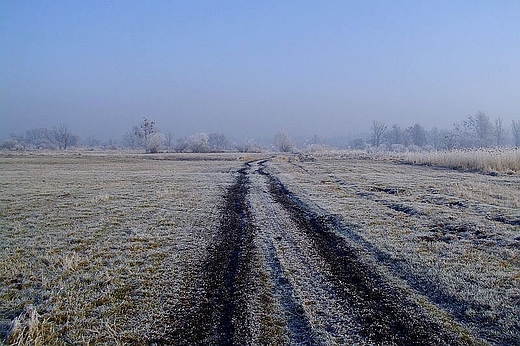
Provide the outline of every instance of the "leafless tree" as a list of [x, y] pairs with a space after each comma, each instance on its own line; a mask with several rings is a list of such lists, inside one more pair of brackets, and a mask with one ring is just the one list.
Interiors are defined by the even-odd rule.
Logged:
[[225, 147], [227, 142], [226, 137], [224, 134], [220, 133], [210, 133], [208, 137], [208, 144], [213, 151], [218, 151], [216, 152], [222, 151]]
[[259, 153], [263, 151], [262, 146], [254, 140], [250, 138], [246, 138], [242, 144], [235, 144], [234, 147], [237, 151], [247, 153]]
[[450, 131], [446, 130], [441, 132], [442, 143], [441, 146], [442, 149], [447, 149], [449, 150], [457, 148], [460, 146], [459, 139], [459, 133], [455, 131]]
[[147, 152], [150, 153], [158, 153], [161, 148], [163, 141], [164, 143], [164, 138], [162, 134], [163, 133], [157, 132], [153, 132], [148, 139], [146, 147]]
[[169, 151], [173, 149], [174, 143], [173, 141], [174, 137], [173, 133], [171, 131], [167, 131], [164, 136], [164, 145], [165, 145], [167, 150]]
[[387, 137], [390, 144], [405, 144], [405, 140], [403, 132], [400, 126], [394, 124], [388, 133]]
[[382, 143], [383, 136], [387, 130], [387, 125], [382, 122], [376, 121], [374, 120], [371, 127], [372, 139], [372, 144], [375, 148], [376, 147], [380, 146]]
[[418, 146], [418, 147], [422, 147], [426, 145], [426, 132], [422, 126], [416, 123], [415, 125], [408, 128], [407, 131], [409, 133], [412, 144]]
[[33, 129], [27, 130], [24, 137], [24, 141], [30, 146], [37, 148], [43, 148], [50, 149], [55, 148], [55, 145], [53, 144], [52, 131], [46, 128], [35, 128]]
[[437, 127], [433, 127], [427, 134], [428, 139], [428, 143], [432, 145], [434, 148], [438, 149], [440, 148], [441, 140], [441, 134], [438, 128]]
[[488, 116], [484, 113], [479, 111], [475, 116], [468, 116], [467, 120], [463, 121], [463, 130], [464, 134], [465, 142], [463, 146], [468, 146], [487, 147], [492, 144], [493, 132], [493, 126]]
[[209, 137], [207, 133], [197, 133], [189, 137], [189, 148], [192, 152], [197, 153], [207, 152], [209, 149]]
[[19, 143], [14, 139], [13, 138], [9, 138], [4, 140], [3, 140], [2, 144], [1, 142], [0, 148], [10, 150], [14, 150], [18, 147]]
[[125, 148], [135, 149], [138, 148], [140, 144], [140, 139], [135, 135], [137, 126], [134, 126], [133, 130], [129, 132], [126, 133], [123, 137], [122, 142]]
[[495, 120], [494, 132], [496, 145], [501, 146], [505, 145], [506, 143], [506, 131], [503, 126], [503, 121], [502, 117], [498, 116]]
[[275, 136], [274, 143], [280, 152], [290, 152], [293, 148], [293, 144], [289, 136], [283, 131], [279, 131]]
[[513, 136], [514, 144], [516, 147], [520, 147], [520, 120], [513, 120], [512, 123], [512, 132]]
[[182, 137], [177, 139], [175, 144], [174, 146], [174, 150], [177, 152], [184, 152], [188, 149], [190, 144], [187, 138], [186, 137]]
[[163, 139], [162, 135], [160, 133], [156, 133], [155, 121], [149, 119], [144, 117], [140, 127], [134, 126], [133, 130], [134, 134], [139, 141], [139, 143], [146, 151], [146, 153], [154, 153], [158, 152], [162, 143]]
[[54, 142], [59, 148], [59, 149], [66, 150], [70, 143], [71, 143], [71, 139], [72, 137], [66, 125], [59, 125], [61, 126], [53, 127], [52, 132], [52, 138]]

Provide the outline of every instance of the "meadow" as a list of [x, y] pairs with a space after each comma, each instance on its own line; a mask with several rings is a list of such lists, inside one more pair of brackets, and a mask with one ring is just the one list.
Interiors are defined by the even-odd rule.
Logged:
[[[326, 310], [332, 307], [347, 315], [343, 300], [354, 299], [349, 295], [319, 299], [337, 289], [336, 276], [342, 274], [315, 244], [320, 241], [285, 209], [280, 191], [290, 191], [307, 210], [323, 218], [325, 225], [334, 225], [334, 241], [355, 250], [363, 264], [389, 292], [399, 292], [415, 311], [432, 319], [460, 344], [513, 344], [520, 341], [520, 175], [513, 169], [493, 169], [494, 175], [478, 170], [455, 170], [412, 159], [413, 165], [392, 157], [372, 159], [352, 152], [311, 153], [296, 155], [253, 154], [162, 154], [146, 155], [133, 152], [67, 152], [0, 153], [0, 337], [7, 344], [33, 345], [64, 344], [165, 344], [180, 340], [207, 340], [220, 326], [208, 331], [201, 327], [201, 335], [184, 335], [183, 319], [196, 323], [197, 314], [207, 311], [197, 305], [200, 297], [211, 297], [223, 287], [210, 288], [220, 279], [207, 276], [210, 271], [231, 277], [230, 296], [238, 296], [232, 311], [249, 323], [244, 327], [238, 318], [229, 317], [234, 339], [254, 343], [313, 341], [324, 343], [351, 341], [371, 345], [378, 336], [366, 334], [367, 322], [355, 311], [333, 330]], [[238, 251], [225, 237], [244, 238], [230, 229], [245, 224], [251, 239]], [[212, 256], [220, 252], [237, 258], [221, 269]], [[300, 321], [288, 320], [295, 310], [307, 317]], [[239, 214], [237, 226], [225, 221]], [[275, 195], [275, 183], [283, 187]], [[297, 321], [302, 328], [290, 327]]]

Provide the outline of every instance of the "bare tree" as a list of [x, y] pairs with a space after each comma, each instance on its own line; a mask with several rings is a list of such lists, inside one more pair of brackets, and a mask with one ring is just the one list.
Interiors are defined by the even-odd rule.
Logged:
[[387, 137], [390, 144], [405, 144], [405, 141], [403, 132], [400, 127], [400, 126], [394, 124], [388, 133]]
[[123, 137], [122, 142], [125, 148], [135, 149], [138, 148], [140, 144], [140, 140], [136, 135], [136, 130], [139, 127], [135, 126], [134, 126], [133, 130], [129, 132], [126, 133]]
[[139, 143], [146, 151], [146, 153], [154, 153], [158, 152], [162, 143], [163, 139], [161, 134], [156, 132], [155, 121], [148, 119], [144, 117], [140, 127], [134, 126], [133, 130], [134, 134], [138, 139]]
[[441, 134], [438, 128], [437, 127], [433, 127], [427, 134], [428, 142], [430, 144], [435, 148], [438, 149], [440, 148], [441, 140]]
[[52, 132], [52, 138], [55, 144], [62, 150], [66, 150], [69, 145], [71, 142], [72, 137], [66, 125], [59, 125], [61, 126], [53, 127]]
[[350, 148], [355, 149], [365, 149], [367, 144], [364, 138], [358, 137], [359, 138], [354, 138], [350, 143]]
[[162, 133], [158, 132], [153, 132], [148, 139], [146, 149], [148, 153], [158, 153], [164, 141], [164, 137], [163, 137]]
[[458, 139], [459, 135], [456, 131], [452, 131], [444, 130], [441, 135], [442, 141], [441, 148], [450, 150], [459, 147], [459, 144]]
[[493, 130], [493, 126], [488, 116], [484, 113], [479, 111], [475, 116], [469, 116], [463, 123], [464, 146], [468, 146], [487, 147], [492, 144]]
[[415, 125], [408, 128], [407, 131], [409, 133], [412, 143], [413, 144], [419, 147], [423, 147], [426, 143], [426, 132], [422, 126], [416, 123]]
[[55, 148], [54, 141], [52, 137], [52, 131], [50, 131], [46, 128], [35, 128], [27, 131], [24, 137], [25, 142], [30, 146], [37, 148], [43, 148], [50, 149]]
[[84, 144], [90, 148], [93, 148], [101, 145], [101, 142], [93, 136], [92, 135], [88, 137], [85, 139]]
[[165, 145], [167, 150], [169, 151], [173, 149], [174, 143], [173, 141], [174, 137], [173, 133], [171, 131], [167, 131], [164, 136], [164, 145]]
[[216, 152], [222, 151], [225, 147], [227, 142], [226, 137], [224, 134], [220, 133], [210, 133], [208, 139], [208, 144], [213, 151], [218, 151]]
[[482, 112], [478, 112], [475, 118], [475, 128], [478, 138], [480, 142], [480, 145], [485, 146], [491, 146], [492, 140], [493, 126], [489, 118], [486, 114]]
[[188, 149], [190, 144], [187, 138], [186, 137], [182, 137], [177, 139], [175, 144], [174, 146], [174, 150], [177, 152], [184, 152]]
[[209, 149], [209, 137], [207, 133], [197, 133], [189, 137], [189, 148], [192, 152], [196, 153], [200, 153], [207, 152]]
[[513, 136], [514, 144], [516, 147], [520, 147], [520, 120], [513, 120], [512, 123], [512, 132]]
[[293, 148], [293, 144], [289, 136], [283, 131], [279, 131], [275, 136], [274, 143], [277, 148], [282, 152], [290, 152]]
[[237, 151], [247, 153], [259, 153], [263, 151], [263, 150], [262, 146], [253, 139], [250, 138], [246, 138], [242, 144], [235, 144], [234, 147]]
[[496, 145], [501, 146], [505, 145], [506, 143], [506, 131], [503, 126], [503, 120], [500, 116], [495, 119], [495, 123], [494, 132]]
[[372, 143], [374, 147], [379, 147], [382, 143], [383, 136], [387, 130], [387, 125], [382, 122], [376, 121], [374, 120], [371, 127], [372, 137]]

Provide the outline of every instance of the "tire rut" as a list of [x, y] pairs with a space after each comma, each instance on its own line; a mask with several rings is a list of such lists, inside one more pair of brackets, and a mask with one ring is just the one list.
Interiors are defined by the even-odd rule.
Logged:
[[246, 294], [252, 283], [249, 275], [251, 264], [251, 257], [254, 250], [253, 242], [255, 229], [252, 225], [246, 199], [249, 190], [248, 167], [239, 170], [235, 183], [229, 187], [225, 197], [219, 229], [217, 230], [212, 243], [207, 251], [207, 256], [200, 268], [201, 276], [196, 284], [197, 288], [195, 294], [192, 298], [193, 307], [183, 316], [172, 316], [179, 327], [169, 332], [161, 339], [154, 340], [149, 344], [209, 344], [213, 345], [238, 344], [247, 344], [251, 338], [251, 332], [248, 321], [247, 304]]

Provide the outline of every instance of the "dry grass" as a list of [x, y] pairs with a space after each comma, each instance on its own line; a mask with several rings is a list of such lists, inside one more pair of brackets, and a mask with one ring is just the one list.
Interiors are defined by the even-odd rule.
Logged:
[[272, 169], [276, 171], [291, 191], [327, 213], [338, 215], [360, 243], [372, 250], [374, 256], [418, 293], [441, 314], [448, 315], [491, 343], [514, 344], [520, 340], [520, 305], [517, 300], [520, 295], [520, 175], [487, 175], [465, 171], [442, 170], [429, 167], [397, 164], [391, 161], [356, 159], [342, 152], [342, 158], [330, 154], [314, 156], [314, 160], [299, 162], [293, 160], [272, 162]]
[[[7, 344], [112, 344], [145, 344], [164, 331], [174, 329], [178, 322], [171, 316], [183, 316], [175, 309], [190, 309], [195, 292], [196, 275], [220, 220], [219, 209], [227, 188], [234, 180], [234, 173], [245, 161], [256, 157], [241, 158], [237, 155], [162, 155], [146, 156], [136, 153], [74, 153], [38, 154], [27, 152], [22, 155], [5, 154], [0, 159], [0, 334]], [[340, 152], [301, 157], [288, 155], [270, 162], [270, 168], [296, 195], [310, 205], [340, 217], [362, 247], [368, 248], [384, 267], [417, 294], [419, 303], [447, 321], [455, 321], [491, 343], [511, 344], [519, 340], [520, 290], [520, 174], [489, 175], [419, 166], [398, 164], [381, 156], [376, 160], [356, 159], [356, 154]], [[258, 226], [271, 223], [268, 213], [259, 211]], [[290, 251], [284, 245], [285, 237], [270, 245], [278, 251]], [[292, 260], [282, 264], [290, 270], [299, 270]], [[272, 208], [272, 204], [258, 202], [257, 207]], [[266, 281], [270, 275], [259, 271]], [[320, 325], [318, 316], [311, 324]], [[263, 187], [257, 186], [259, 199]], [[314, 305], [305, 305], [305, 309], [315, 309]]]
[[458, 150], [423, 152], [412, 152], [403, 154], [404, 160], [409, 163], [430, 165], [446, 167], [464, 170], [474, 170], [486, 172], [499, 172], [520, 174], [520, 149], [516, 148], [499, 148], [497, 149]]
[[9, 344], [135, 344], [151, 338], [150, 331], [168, 329], [170, 309], [191, 292], [185, 287], [218, 223], [219, 213], [217, 208], [227, 187], [233, 179], [232, 173], [244, 163], [235, 156], [210, 157], [206, 160], [194, 161], [195, 157], [147, 156], [131, 154], [35, 154], [25, 152], [24, 156], [0, 157], [0, 318], [2, 337]]

